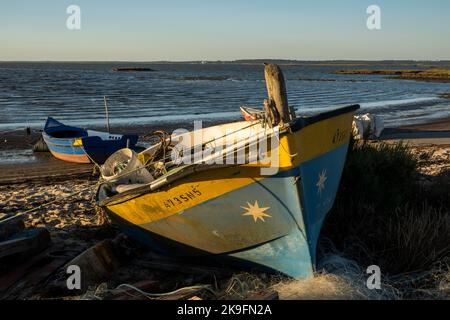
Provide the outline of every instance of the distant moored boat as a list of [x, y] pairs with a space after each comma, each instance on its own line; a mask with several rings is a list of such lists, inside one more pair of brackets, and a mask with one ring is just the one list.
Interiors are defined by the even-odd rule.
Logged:
[[68, 126], [48, 116], [42, 135], [44, 140], [53, 156], [64, 161], [79, 163], [90, 163], [91, 159], [97, 163], [102, 163], [112, 154], [118, 150], [126, 147], [133, 148], [136, 144], [138, 139], [138, 135], [129, 135], [111, 134], [107, 132], [103, 132], [83, 129], [78, 127]]
[[241, 113], [246, 121], [255, 121], [264, 117], [264, 111], [249, 107], [243, 106], [240, 108], [241, 112]]
[[138, 67], [116, 67], [112, 69], [114, 70], [112, 71], [119, 72], [145, 72], [156, 71], [150, 68]]

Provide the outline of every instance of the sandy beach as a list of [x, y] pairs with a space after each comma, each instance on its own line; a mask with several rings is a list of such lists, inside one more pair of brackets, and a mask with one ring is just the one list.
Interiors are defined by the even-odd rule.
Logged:
[[[39, 271], [31, 278], [16, 276], [7, 273], [0, 277], [0, 297], [8, 299], [76, 298], [64, 289], [61, 272], [53, 274], [63, 265], [90, 247], [104, 240], [113, 241], [120, 250], [122, 257], [116, 258], [121, 262], [107, 280], [96, 283], [87, 294], [102, 295], [102, 288], [110, 288], [122, 283], [143, 284], [148, 290], [165, 291], [200, 283], [207, 285], [212, 285], [211, 273], [199, 272], [195, 264], [190, 270], [191, 274], [187, 276], [180, 265], [174, 268], [170, 261], [166, 265], [166, 270], [154, 262], [165, 260], [151, 254], [124, 238], [102, 213], [95, 208], [94, 195], [98, 173], [94, 172], [92, 165], [71, 164], [52, 158], [48, 153], [38, 153], [32, 161], [19, 163], [8, 163], [0, 165], [2, 176], [0, 180], [0, 218], [13, 215], [56, 199], [62, 199], [53, 204], [25, 215], [24, 223], [28, 228], [44, 227], [50, 232], [51, 245], [40, 255], [45, 267], [34, 267]], [[391, 144], [399, 141], [399, 135], [410, 147], [411, 152], [419, 159], [421, 177], [423, 184], [433, 184], [437, 177], [450, 179], [450, 118], [433, 123], [390, 129], [383, 139]], [[337, 291], [331, 290], [339, 285], [342, 290], [343, 278], [325, 275], [311, 282], [308, 287], [325, 286], [328, 290], [306, 292], [305, 290], [292, 291], [293, 283], [277, 283], [278, 293], [281, 298], [369, 298], [372, 293], [367, 293], [367, 296], [354, 296], [353, 292], [360, 292], [355, 288]], [[40, 133], [35, 131], [28, 137], [25, 132], [17, 131], [1, 135], [2, 150], [13, 150], [31, 147], [33, 141], [37, 139]], [[229, 290], [235, 279], [225, 272], [219, 282], [216, 295], [204, 294], [205, 298], [246, 298], [238, 296], [239, 290]], [[250, 295], [263, 288], [267, 290], [269, 282], [257, 282], [252, 275], [237, 272], [237, 277], [243, 277], [259, 284], [245, 294]], [[107, 298], [127, 299], [132, 297], [108, 295], [104, 289], [103, 296]], [[140, 134], [165, 127], [162, 126], [157, 128], [137, 128]], [[73, 192], [79, 192], [76, 196], [65, 198]], [[119, 128], [118, 132], [127, 132], [128, 128]], [[216, 274], [221, 274], [223, 270], [216, 270]], [[443, 194], [449, 190], [442, 190]]]
[[450, 145], [450, 119], [443, 119], [432, 122], [420, 124], [408, 125], [397, 128], [386, 128], [382, 133], [380, 140], [392, 140], [394, 141], [401, 140], [413, 146], [421, 146], [425, 147], [430, 146], [446, 146]]

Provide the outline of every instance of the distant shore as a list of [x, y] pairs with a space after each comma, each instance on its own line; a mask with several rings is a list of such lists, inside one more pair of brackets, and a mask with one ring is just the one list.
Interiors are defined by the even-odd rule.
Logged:
[[246, 64], [261, 65], [264, 63], [275, 63], [281, 65], [302, 65], [325, 66], [369, 66], [374, 65], [381, 66], [401, 66], [430, 67], [450, 66], [450, 60], [442, 60], [438, 61], [434, 60], [424, 60], [420, 61], [414, 60], [332, 60], [311, 60], [283, 59], [263, 58], [261, 59], [246, 59], [224, 60], [165, 60], [143, 61], [119, 60], [111, 60], [107, 61], [103, 60], [87, 60], [81, 61], [65, 60], [46, 60], [24, 61], [18, 60], [0, 61], [0, 64], [48, 63], [55, 64], [59, 63], [63, 64], [68, 63], [78, 63], [80, 64], [93, 63], [130, 65], [143, 64], [228, 64]]
[[439, 131], [450, 130], [450, 116], [449, 118], [436, 120], [431, 122], [419, 124], [405, 125], [400, 128], [417, 130], [430, 131]]
[[450, 69], [442, 69], [432, 68], [434, 69], [420, 70], [371, 70], [367, 69], [353, 70], [340, 70], [333, 73], [343, 75], [383, 75], [390, 76], [394, 79], [412, 80], [434, 82], [441, 82], [445, 83], [450, 82]]

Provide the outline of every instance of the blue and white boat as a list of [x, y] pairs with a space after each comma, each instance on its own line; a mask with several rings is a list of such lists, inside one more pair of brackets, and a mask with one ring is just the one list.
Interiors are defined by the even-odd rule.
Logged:
[[48, 116], [42, 135], [44, 140], [53, 156], [64, 161], [79, 163], [89, 163], [93, 161], [101, 164], [112, 154], [118, 150], [127, 147], [134, 148], [138, 140], [138, 135], [128, 135], [112, 134], [105, 132], [84, 129], [77, 127], [66, 125]]

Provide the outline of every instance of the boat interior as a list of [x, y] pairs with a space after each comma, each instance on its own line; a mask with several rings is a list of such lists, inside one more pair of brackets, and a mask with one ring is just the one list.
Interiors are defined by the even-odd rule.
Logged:
[[[129, 171], [127, 167], [134, 160], [127, 156], [115, 159], [113, 154], [102, 167], [102, 177], [106, 178], [100, 190], [101, 198], [105, 198], [120, 194], [132, 194], [141, 190], [149, 191], [158, 189], [164, 185], [187, 176], [196, 172], [237, 164], [236, 157], [240, 156], [244, 158], [242, 162], [248, 161], [252, 147], [256, 147], [262, 136], [272, 140], [278, 130], [268, 127], [262, 120], [249, 122], [244, 121], [229, 123], [200, 129], [192, 131], [178, 130], [171, 135], [164, 132], [156, 132], [159, 142], [151, 146], [138, 154], [130, 155], [139, 158], [138, 167], [133, 166]], [[263, 155], [259, 154], [260, 161]], [[231, 161], [226, 159], [231, 156]], [[147, 178], [149, 173], [152, 178]], [[124, 175], [127, 179], [121, 179]]]
[[103, 140], [120, 140], [125, 135], [117, 134], [113, 134], [106, 132], [91, 130], [87, 130], [87, 136], [92, 137], [98, 137], [102, 139]]
[[[158, 132], [160, 141], [136, 155], [139, 165], [128, 170], [127, 166], [131, 160], [123, 156], [119, 162], [106, 161], [102, 168], [102, 177], [105, 178], [105, 171], [109, 172], [109, 179], [104, 179], [99, 191], [99, 199], [108, 201], [123, 196], [156, 190], [165, 185], [199, 171], [209, 170], [230, 165], [238, 165], [236, 161], [230, 163], [224, 160], [227, 156], [237, 157], [238, 150], [242, 150], [247, 161], [252, 146], [257, 146], [261, 137], [266, 137], [267, 141], [278, 138], [276, 134], [280, 135], [288, 130], [297, 131], [316, 122], [358, 109], [360, 105], [353, 105], [332, 110], [312, 116], [303, 116], [297, 117], [287, 125], [271, 127], [262, 119], [251, 121], [234, 122], [191, 131], [183, 130], [175, 131], [172, 135], [162, 132]], [[133, 172], [136, 178], [130, 178]], [[143, 180], [143, 176], [151, 177]], [[127, 179], [121, 179], [125, 175]]]
[[48, 134], [55, 138], [63, 139], [66, 138], [78, 138], [88, 136], [88, 134], [85, 130], [74, 128], [66, 128], [68, 129], [60, 130], [48, 130]]

